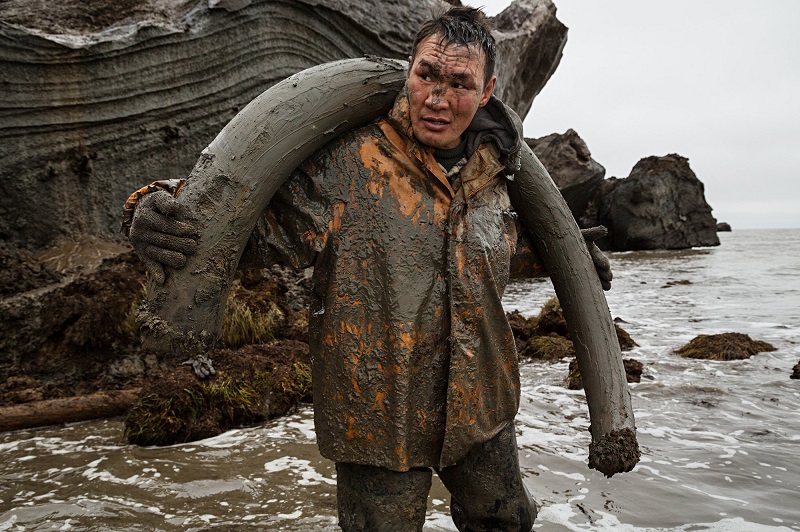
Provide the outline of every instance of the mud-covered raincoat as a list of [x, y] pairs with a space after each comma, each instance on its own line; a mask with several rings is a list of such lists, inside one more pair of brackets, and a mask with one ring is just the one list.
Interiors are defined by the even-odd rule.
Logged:
[[[247, 254], [255, 253], [263, 264], [279, 262], [299, 268], [314, 266], [310, 326], [316, 433], [321, 454], [334, 461], [373, 465], [400, 471], [422, 466], [447, 467], [462, 458], [473, 445], [492, 438], [516, 416], [520, 392], [517, 351], [501, 302], [518, 240], [517, 227], [506, 190], [506, 172], [499, 147], [491, 142], [480, 144], [451, 183], [429, 149], [413, 140], [407, 98], [401, 94], [387, 118], [342, 136], [311, 157], [279, 191], [252, 235]], [[501, 103], [493, 98], [488, 107], [516, 143], [519, 139]], [[531, 275], [542, 274], [530, 260], [515, 269]]]

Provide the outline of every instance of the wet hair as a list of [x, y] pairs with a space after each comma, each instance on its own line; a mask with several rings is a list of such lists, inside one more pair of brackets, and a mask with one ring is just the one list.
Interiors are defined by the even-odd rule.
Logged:
[[485, 14], [479, 8], [463, 7], [454, 7], [424, 23], [418, 32], [413, 42], [411, 55], [413, 63], [419, 43], [431, 36], [436, 35], [440, 36], [439, 44], [446, 46], [452, 44], [463, 46], [475, 45], [480, 47], [485, 57], [484, 78], [484, 84], [488, 82], [493, 75], [496, 55], [495, 46], [495, 40], [485, 22]]

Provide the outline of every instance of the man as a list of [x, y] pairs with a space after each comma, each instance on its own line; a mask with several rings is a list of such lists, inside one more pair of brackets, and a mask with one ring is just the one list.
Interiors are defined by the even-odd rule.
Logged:
[[[458, 530], [531, 530], [537, 509], [520, 476], [513, 421], [519, 402], [519, 377], [514, 339], [500, 302], [517, 248], [518, 231], [506, 189], [506, 176], [515, 170], [521, 137], [518, 122], [493, 95], [494, 42], [477, 9], [454, 8], [423, 25], [414, 42], [405, 89], [386, 118], [341, 136], [306, 161], [275, 196], [251, 237], [242, 262], [265, 265], [278, 262], [300, 268], [314, 266], [309, 342], [313, 359], [315, 425], [321, 454], [336, 462], [339, 519], [342, 530], [422, 530], [433, 469], [451, 493], [451, 512]], [[128, 207], [135, 210], [130, 231], [131, 242], [158, 280], [163, 279], [163, 266], [179, 267], [193, 248], [192, 228], [176, 220], [177, 202], [163, 190], [133, 197]], [[598, 257], [600, 275], [610, 282], [610, 269]], [[536, 265], [527, 263], [519, 269], [536, 274]]]

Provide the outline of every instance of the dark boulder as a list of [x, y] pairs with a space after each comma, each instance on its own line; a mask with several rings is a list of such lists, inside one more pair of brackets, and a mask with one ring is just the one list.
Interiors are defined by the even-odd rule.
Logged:
[[716, 222], [704, 197], [704, 185], [696, 176], [689, 166], [688, 158], [673, 154], [662, 157], [647, 157], [637, 163], [628, 178], [608, 180], [600, 189], [598, 203], [595, 207], [597, 214], [596, 223], [606, 226], [609, 230], [608, 245], [613, 250], [683, 249], [699, 246], [711, 246], [720, 245], [716, 232]]
[[[627, 383], [637, 383], [641, 382], [641, 376], [643, 372], [643, 364], [639, 361], [635, 359], [623, 359], [624, 370], [625, 370]], [[583, 384], [580, 370], [576, 359], [572, 359], [569, 366], [567, 379], [565, 384], [568, 389], [574, 390], [583, 389]]]
[[726, 222], [720, 222], [718, 223], [717, 224], [717, 229], [716, 227], [717, 232], [731, 232], [732, 230], [731, 225]]
[[790, 378], [795, 379], [800, 379], [800, 362], [798, 362], [793, 368], [793, 372]]
[[[525, 317], [518, 310], [506, 314], [513, 333], [520, 358], [528, 360], [547, 362], [557, 362], [563, 358], [575, 356], [574, 346], [570, 338], [563, 312], [557, 297], [553, 296], [545, 303], [537, 316], [533, 317]], [[615, 329], [621, 350], [626, 351], [638, 346], [631, 338], [618, 324], [614, 323]]]
[[592, 158], [587, 145], [574, 130], [570, 129], [563, 134], [554, 133], [537, 139], [524, 139], [548, 171], [576, 219], [582, 214], [602, 183], [605, 175], [605, 168]]
[[518, 346], [525, 342], [535, 334], [536, 324], [536, 317], [526, 317], [517, 310], [506, 313], [506, 316]]

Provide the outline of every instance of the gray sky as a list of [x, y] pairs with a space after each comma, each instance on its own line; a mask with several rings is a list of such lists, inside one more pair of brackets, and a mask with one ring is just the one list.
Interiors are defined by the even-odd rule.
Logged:
[[[705, 185], [706, 198], [719, 221], [727, 221], [735, 228], [800, 228], [800, 32], [800, 0], [602, 0], [555, 0], [559, 20], [569, 27], [568, 41], [559, 67], [535, 102], [525, 121], [525, 136], [537, 137], [574, 128], [587, 143], [595, 159], [607, 168], [607, 176], [626, 177], [640, 157], [677, 153], [689, 158], [692, 169]], [[485, 7], [487, 14], [494, 15], [510, 4], [510, 0], [467, 0], [466, 4]]]

